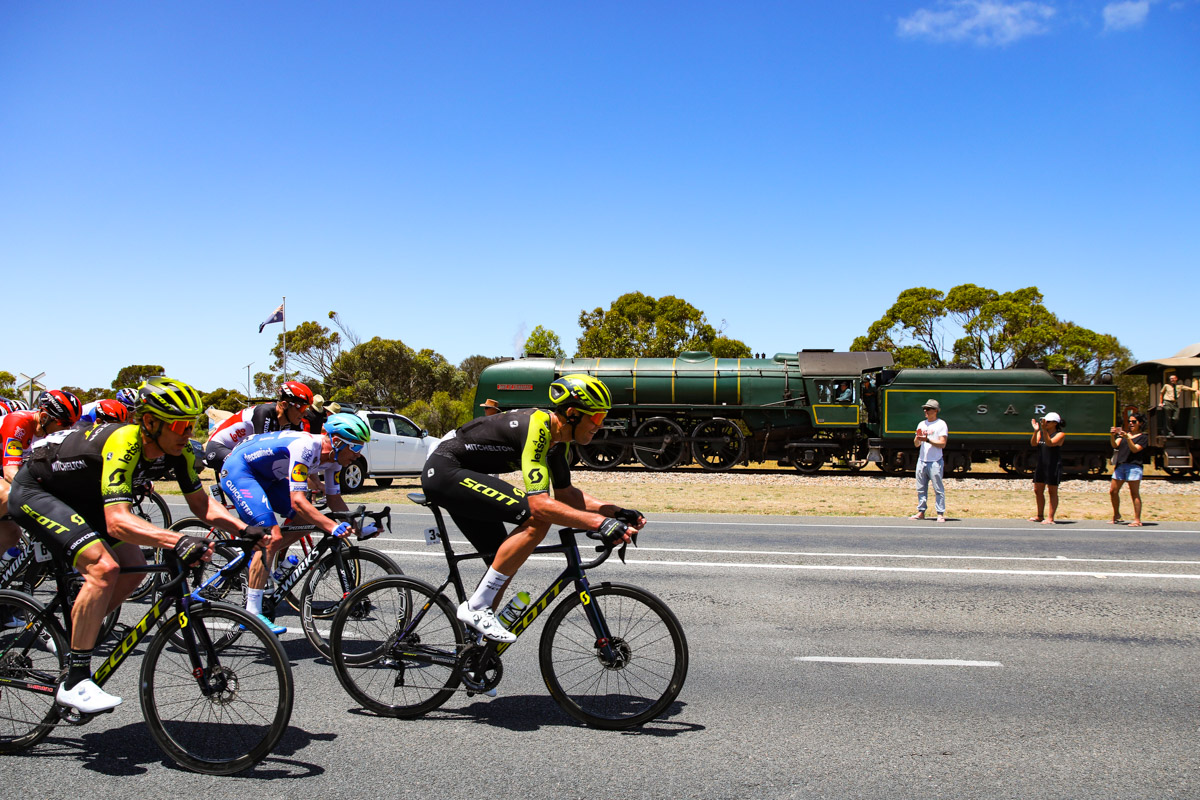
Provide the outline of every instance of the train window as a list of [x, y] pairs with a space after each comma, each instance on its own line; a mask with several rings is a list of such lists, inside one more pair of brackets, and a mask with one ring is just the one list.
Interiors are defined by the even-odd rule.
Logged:
[[844, 380], [820, 380], [814, 381], [817, 392], [817, 403], [822, 404], [851, 404], [855, 402], [854, 381], [842, 379]]

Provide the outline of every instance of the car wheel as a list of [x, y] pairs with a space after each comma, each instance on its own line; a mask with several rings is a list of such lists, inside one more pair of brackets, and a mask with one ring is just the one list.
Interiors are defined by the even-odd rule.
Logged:
[[387, 488], [391, 486], [393, 482], [393, 478], [378, 478], [374, 480], [379, 488]]
[[341, 477], [341, 488], [347, 492], [355, 492], [360, 490], [363, 486], [367, 470], [367, 466], [364, 459], [360, 458], [344, 468]]

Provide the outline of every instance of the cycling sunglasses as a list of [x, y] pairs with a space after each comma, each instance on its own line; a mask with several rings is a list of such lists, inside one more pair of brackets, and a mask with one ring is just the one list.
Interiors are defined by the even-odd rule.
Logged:
[[352, 443], [339, 437], [339, 441], [341, 445], [349, 448], [353, 453], [358, 454], [362, 452], [365, 447], [365, 443]]
[[195, 430], [195, 421], [180, 420], [166, 423], [166, 427], [174, 433], [180, 436], [190, 436]]
[[590, 419], [594, 425], [599, 426], [601, 425], [606, 417], [608, 412], [598, 412], [591, 414], [583, 414], [580, 419]]

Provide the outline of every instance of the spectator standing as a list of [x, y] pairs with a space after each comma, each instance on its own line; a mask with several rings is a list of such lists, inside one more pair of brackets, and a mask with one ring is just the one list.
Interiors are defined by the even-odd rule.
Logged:
[[325, 407], [325, 400], [322, 395], [314, 395], [313, 401], [310, 407], [305, 413], [303, 418], [308, 432], [319, 435], [323, 433], [324, 424], [330, 413]]
[[1181, 392], [1189, 392], [1196, 394], [1197, 390], [1185, 384], [1179, 384], [1178, 374], [1172, 373], [1167, 381], [1163, 386], [1160, 396], [1160, 402], [1165, 414], [1169, 435], [1178, 435], [1178, 426]]
[[[1029, 519], [1043, 524], [1054, 524], [1058, 505], [1058, 488], [1061, 478], [1061, 448], [1065, 438], [1065, 424], [1057, 412], [1049, 412], [1040, 422], [1032, 418], [1033, 433], [1031, 437], [1031, 446], [1039, 448], [1033, 481], [1036, 503], [1036, 516]], [[1045, 515], [1045, 496], [1047, 489], [1049, 494], [1049, 516]]]
[[940, 405], [936, 399], [929, 399], [922, 407], [926, 417], [917, 427], [914, 439], [914, 446], [920, 447], [916, 468], [917, 496], [917, 511], [911, 519], [925, 519], [929, 483], [933, 483], [935, 495], [935, 509], [937, 513], [937, 522], [945, 523], [944, 464], [943, 451], [948, 440], [948, 426], [944, 421], [939, 419]]
[[1117, 451], [1114, 460], [1114, 470], [1109, 491], [1113, 512], [1112, 524], [1120, 524], [1124, 522], [1120, 515], [1120, 490], [1123, 483], [1128, 483], [1134, 510], [1135, 520], [1128, 525], [1135, 527], [1144, 525], [1141, 520], [1142, 502], [1140, 495], [1140, 482], [1143, 476], [1143, 469], [1145, 461], [1145, 450], [1150, 437], [1145, 433], [1146, 419], [1143, 414], [1133, 414], [1128, 419], [1129, 430], [1118, 427], [1110, 428], [1111, 444]]

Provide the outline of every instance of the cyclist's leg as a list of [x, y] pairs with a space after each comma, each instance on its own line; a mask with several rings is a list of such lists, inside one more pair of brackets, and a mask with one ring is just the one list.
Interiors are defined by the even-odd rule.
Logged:
[[44, 491], [32, 477], [23, 472], [16, 476], [9, 496], [14, 519], [34, 537], [48, 546], [54, 558], [60, 563], [70, 564], [84, 576], [83, 584], [71, 607], [71, 652], [69, 668], [56, 693], [56, 701], [88, 714], [109, 710], [122, 703], [121, 698], [106, 693], [91, 680], [91, 655], [119, 574], [119, 565], [105, 541], [81, 514], [56, 497]]
[[222, 480], [222, 472], [224, 463], [229, 454], [231, 449], [216, 442], [210, 442], [205, 446], [204, 457], [204, 465], [213, 470], [218, 491], [223, 491]]

